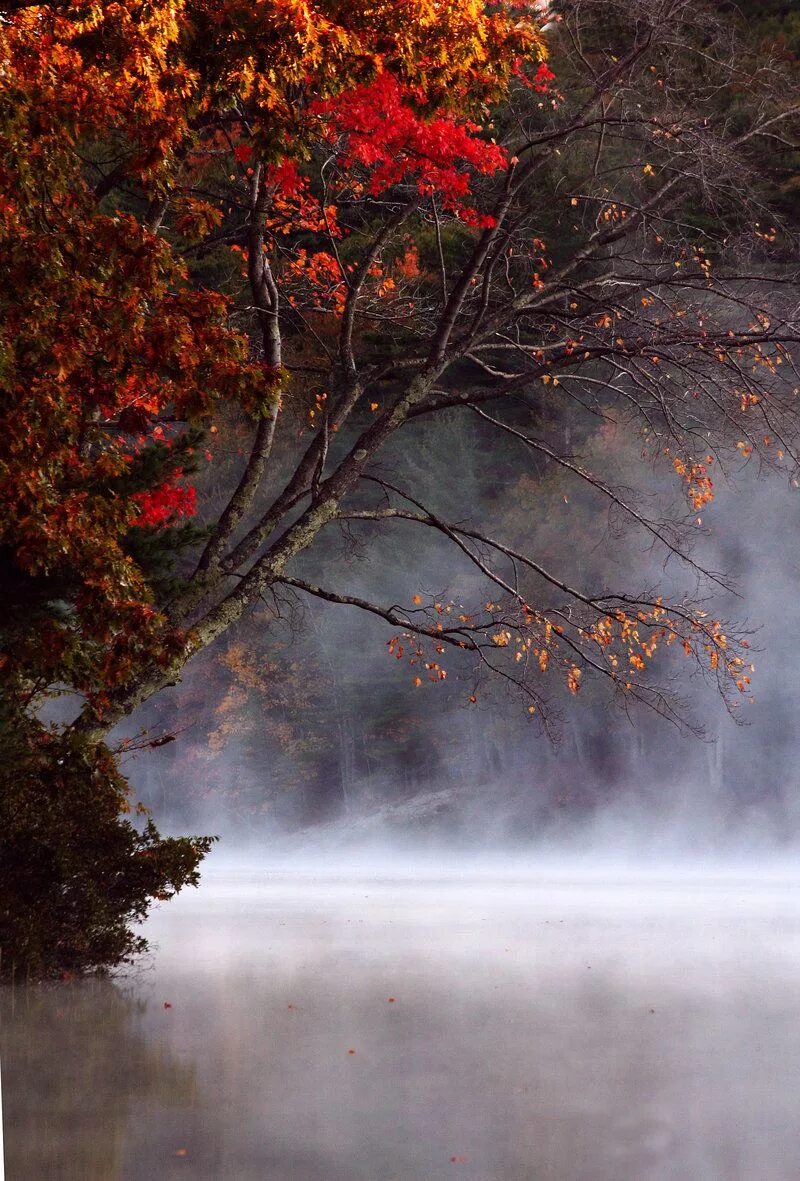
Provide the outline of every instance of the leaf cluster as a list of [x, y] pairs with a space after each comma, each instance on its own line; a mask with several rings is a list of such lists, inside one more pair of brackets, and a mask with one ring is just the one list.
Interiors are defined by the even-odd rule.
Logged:
[[146, 949], [146, 939], [134, 929], [156, 899], [168, 899], [185, 886], [199, 883], [198, 866], [214, 840], [208, 837], [162, 838], [151, 818], [146, 817], [137, 825], [131, 822], [127, 786], [110, 751], [73, 735], [58, 734], [6, 705], [0, 718], [0, 739], [4, 753], [0, 785], [0, 978], [25, 980], [81, 973], [123, 965]]

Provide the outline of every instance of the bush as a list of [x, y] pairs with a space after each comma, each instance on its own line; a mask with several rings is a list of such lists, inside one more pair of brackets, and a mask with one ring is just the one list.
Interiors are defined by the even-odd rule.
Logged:
[[163, 838], [148, 815], [138, 827], [129, 820], [128, 787], [109, 748], [69, 732], [59, 733], [22, 714], [0, 719], [5, 764], [0, 770], [0, 977], [34, 979], [105, 970], [127, 962], [147, 948], [147, 941], [131, 927], [145, 918], [152, 901], [172, 898], [184, 886], [198, 884], [198, 866], [215, 838], [205, 837]]

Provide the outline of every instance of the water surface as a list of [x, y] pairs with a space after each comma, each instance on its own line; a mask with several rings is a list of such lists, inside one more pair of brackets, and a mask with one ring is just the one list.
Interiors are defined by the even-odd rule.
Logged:
[[174, 1178], [244, 1181], [769, 1181], [800, 1178], [800, 888], [787, 876], [711, 874], [548, 874], [430, 872], [420, 876], [361, 870], [358, 875], [211, 871], [203, 887], [160, 909], [148, 924], [156, 955], [134, 975], [112, 982], [9, 991], [2, 998], [2, 1044], [8, 1181], [170, 1181]]

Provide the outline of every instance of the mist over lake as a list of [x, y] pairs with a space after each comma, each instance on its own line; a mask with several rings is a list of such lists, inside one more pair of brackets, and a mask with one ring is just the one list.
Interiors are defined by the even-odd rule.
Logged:
[[3, 1002], [3, 1060], [5, 1076], [8, 1177], [140, 1181], [154, 1177], [294, 1181], [475, 1178], [481, 1181], [642, 1181], [748, 1179], [783, 1181], [796, 1175], [800, 1143], [796, 1106], [800, 1053], [796, 1000], [800, 953], [800, 878], [786, 865], [755, 869], [740, 862], [701, 870], [663, 865], [594, 868], [556, 857], [527, 867], [521, 859], [461, 862], [442, 857], [348, 868], [263, 871], [245, 863], [212, 865], [204, 889], [154, 913], [148, 929], [156, 948], [153, 964], [129, 980], [40, 989]]
[[0, 18], [0, 1179], [27, 1181], [793, 1181], [800, 1179], [800, 548], [800, 11], [794, 0], [11, 0]]

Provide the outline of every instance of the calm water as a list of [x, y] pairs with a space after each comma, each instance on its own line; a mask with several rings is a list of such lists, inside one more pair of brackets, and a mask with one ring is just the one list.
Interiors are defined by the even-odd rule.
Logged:
[[176, 1178], [245, 1181], [778, 1181], [800, 1178], [800, 888], [792, 880], [725, 877], [509, 878], [339, 876], [223, 874], [216, 870], [202, 888], [157, 912], [149, 926], [158, 953], [138, 973], [118, 982], [6, 992], [2, 1000], [2, 1052], [8, 1181], [171, 1181]]

